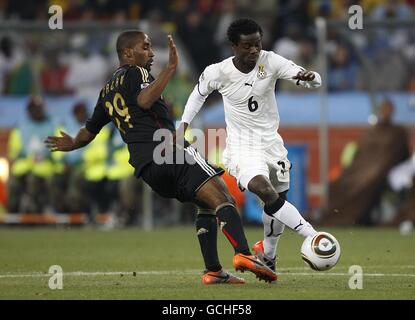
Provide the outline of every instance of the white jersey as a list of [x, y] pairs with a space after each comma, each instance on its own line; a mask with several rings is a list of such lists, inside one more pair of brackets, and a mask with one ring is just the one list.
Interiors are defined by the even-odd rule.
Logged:
[[279, 193], [289, 188], [289, 171], [290, 164], [287, 158], [287, 151], [284, 147], [282, 137], [278, 134], [279, 122], [279, 117], [275, 93], [275, 87], [277, 79], [285, 79], [306, 87], [317, 87], [321, 85], [321, 77], [316, 71], [314, 80], [306, 82], [293, 79], [303, 68], [288, 60], [274, 53], [262, 50], [254, 69], [248, 73], [243, 73], [236, 68], [231, 57], [219, 63], [208, 66], [201, 75], [198, 83], [189, 97], [182, 118], [182, 122], [189, 123], [201, 108], [207, 96], [215, 90], [219, 91], [223, 97], [227, 135], [226, 148], [223, 154], [223, 163], [231, 175], [235, 176], [242, 187], [247, 188], [248, 183], [255, 176], [259, 174], [270, 176], [270, 168], [274, 168], [277, 172], [277, 178], [280, 184], [277, 189]]
[[[241, 147], [260, 147], [265, 148], [276, 141], [283, 142], [277, 131], [279, 126], [279, 117], [275, 95], [275, 87], [277, 79], [287, 79], [296, 82], [293, 78], [300, 71], [305, 69], [272, 52], [262, 50], [254, 69], [248, 73], [243, 73], [236, 68], [231, 57], [219, 63], [208, 66], [200, 77], [197, 88], [200, 95], [206, 96], [217, 89], [223, 97], [227, 135], [227, 147], [239, 145]], [[320, 85], [320, 77], [317, 73], [313, 82], [298, 81], [298, 83], [307, 87], [315, 87]]]

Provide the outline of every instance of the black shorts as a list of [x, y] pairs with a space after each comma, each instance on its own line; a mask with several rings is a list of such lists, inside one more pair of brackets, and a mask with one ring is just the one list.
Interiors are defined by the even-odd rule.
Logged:
[[[157, 193], [162, 197], [171, 198], [175, 198], [182, 202], [189, 202], [193, 201], [196, 193], [205, 183], [215, 176], [223, 174], [224, 170], [220, 168], [213, 166], [206, 161], [193, 147], [189, 146], [185, 150], [189, 157], [194, 160], [190, 163], [184, 161], [184, 163], [179, 163], [175, 160], [173, 164], [156, 164], [154, 161], [147, 165], [142, 169], [140, 174], [144, 181]], [[173, 158], [176, 159], [175, 154]]]

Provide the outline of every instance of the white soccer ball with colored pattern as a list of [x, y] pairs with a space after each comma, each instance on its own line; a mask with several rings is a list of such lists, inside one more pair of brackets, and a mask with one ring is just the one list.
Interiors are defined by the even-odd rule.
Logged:
[[301, 255], [304, 262], [314, 270], [319, 271], [324, 271], [328, 270], [332, 268], [336, 265], [339, 260], [341, 251], [339, 243], [335, 237], [329, 233], [325, 232], [318, 232], [315, 236], [306, 237], [303, 243], [301, 249]]

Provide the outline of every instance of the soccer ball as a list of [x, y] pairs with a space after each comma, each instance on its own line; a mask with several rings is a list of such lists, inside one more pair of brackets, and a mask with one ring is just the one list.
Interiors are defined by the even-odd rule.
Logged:
[[318, 232], [316, 235], [307, 237], [304, 241], [301, 248], [301, 255], [306, 264], [314, 270], [319, 271], [323, 271], [328, 270], [335, 266], [339, 259], [341, 251], [339, 243], [335, 237], [329, 233], [325, 232]]

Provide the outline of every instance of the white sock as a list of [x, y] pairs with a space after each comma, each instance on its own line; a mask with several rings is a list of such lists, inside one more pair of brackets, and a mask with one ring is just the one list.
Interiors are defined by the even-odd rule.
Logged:
[[315, 235], [317, 232], [301, 215], [298, 211], [292, 204], [287, 201], [285, 201], [284, 205], [275, 213], [272, 215], [276, 218], [281, 222], [298, 233], [304, 237], [311, 236]]
[[262, 219], [264, 227], [264, 238], [263, 243], [264, 251], [265, 255], [271, 258], [275, 258], [277, 254], [277, 250], [278, 242], [286, 226], [280, 221], [270, 216], [263, 211], [262, 214]]

